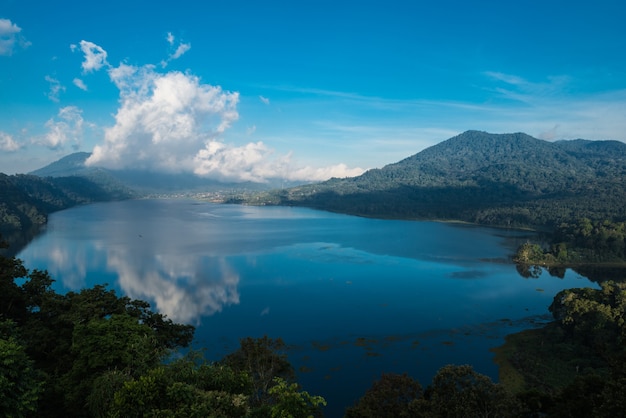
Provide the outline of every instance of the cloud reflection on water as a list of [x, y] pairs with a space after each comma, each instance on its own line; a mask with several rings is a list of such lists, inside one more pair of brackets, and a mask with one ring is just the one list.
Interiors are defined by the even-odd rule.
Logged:
[[[224, 257], [199, 254], [171, 253], [155, 246], [139, 247], [133, 249], [110, 242], [94, 241], [72, 245], [64, 240], [58, 239], [41, 246], [30, 247], [35, 257], [42, 260], [52, 278], [62, 285], [65, 289], [75, 291], [107, 281], [115, 288], [131, 298], [149, 301], [155, 310], [177, 322], [199, 324], [203, 316], [209, 316], [221, 311], [226, 306], [240, 304], [240, 297], [238, 287], [241, 278]], [[108, 272], [105, 277], [101, 276], [103, 271]]]
[[119, 285], [125, 294], [134, 299], [154, 301], [156, 310], [177, 322], [198, 324], [202, 316], [210, 315], [222, 311], [223, 307], [240, 303], [238, 290], [239, 276], [223, 258], [208, 259], [195, 255], [158, 255], [146, 263], [143, 258], [136, 258], [117, 251], [110, 251], [107, 260], [107, 268], [116, 272], [119, 278]]

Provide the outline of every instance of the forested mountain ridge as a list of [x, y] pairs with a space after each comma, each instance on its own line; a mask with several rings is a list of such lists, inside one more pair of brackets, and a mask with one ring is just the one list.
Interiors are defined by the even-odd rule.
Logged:
[[44, 224], [49, 213], [81, 204], [102, 201], [123, 199], [132, 197], [131, 191], [121, 188], [105, 188], [86, 178], [73, 176], [71, 177], [43, 178], [32, 175], [8, 175], [0, 173], [0, 230], [5, 235], [14, 231], [25, 231], [32, 227]]
[[551, 142], [534, 138], [523, 133], [497, 134], [475, 131], [467, 131], [396, 163], [370, 170], [356, 178], [332, 179], [325, 182], [276, 191], [258, 197], [247, 203], [296, 205], [366, 216], [393, 218], [434, 219], [453, 219], [488, 225], [519, 227], [552, 227], [562, 222], [580, 218], [620, 220], [626, 218], [626, 144], [616, 141], [596, 141], [580, 140]]

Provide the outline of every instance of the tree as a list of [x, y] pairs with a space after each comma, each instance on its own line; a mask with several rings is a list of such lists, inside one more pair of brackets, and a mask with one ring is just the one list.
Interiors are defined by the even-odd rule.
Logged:
[[3, 319], [0, 323], [0, 415], [7, 417], [24, 417], [36, 410], [37, 402], [41, 389], [41, 375], [34, 369], [32, 360], [28, 357], [24, 348], [17, 338], [17, 329], [14, 322]]
[[440, 369], [434, 377], [426, 396], [429, 401], [435, 416], [446, 418], [479, 417], [490, 417], [507, 416], [512, 404], [511, 398], [502, 386], [493, 383], [489, 377], [475, 372], [470, 365], [447, 365]]
[[[21, 289], [15, 282], [15, 280], [26, 276], [28, 272], [24, 266], [22, 261], [13, 257], [5, 257], [0, 252], [0, 318], [8, 318], [17, 322], [22, 321], [26, 314], [26, 303]], [[0, 234], [0, 250], [7, 248], [8, 244], [4, 241]]]
[[226, 356], [221, 362], [234, 370], [246, 372], [251, 377], [253, 384], [253, 400], [255, 404], [259, 405], [267, 402], [270, 397], [269, 390], [272, 386], [276, 384], [275, 378], [279, 377], [289, 382], [293, 381], [295, 374], [293, 368], [287, 359], [287, 356], [285, 352], [286, 346], [282, 339], [273, 339], [266, 336], [260, 338], [254, 338], [248, 337], [240, 340], [240, 348], [236, 351]]
[[271, 387], [268, 392], [274, 399], [270, 412], [272, 418], [312, 418], [319, 415], [321, 406], [325, 406], [326, 402], [324, 398], [320, 396], [313, 396], [305, 391], [298, 391], [299, 387], [297, 383], [289, 383], [278, 377], [274, 379], [274, 386]]
[[570, 336], [586, 345], [596, 349], [602, 354], [612, 356], [614, 351], [623, 351], [623, 343], [626, 339], [626, 283], [618, 283], [611, 281], [601, 283], [601, 289], [581, 288], [567, 289], [560, 292], [556, 295], [549, 309], [555, 319]]
[[426, 409], [422, 399], [423, 393], [420, 383], [406, 374], [383, 373], [380, 379], [374, 382], [372, 386], [356, 404], [346, 410], [346, 418], [353, 418], [362, 417], [381, 418], [409, 417], [418, 416], [418, 410]]
[[110, 405], [107, 416], [112, 417], [146, 417], [203, 418], [207, 417], [222, 418], [246, 417], [250, 414], [249, 400], [247, 394], [250, 390], [250, 380], [246, 374], [236, 372], [225, 366], [209, 364], [193, 356], [189, 356], [169, 364], [160, 365], [135, 378], [123, 381], [111, 400], [107, 400], [103, 405]]

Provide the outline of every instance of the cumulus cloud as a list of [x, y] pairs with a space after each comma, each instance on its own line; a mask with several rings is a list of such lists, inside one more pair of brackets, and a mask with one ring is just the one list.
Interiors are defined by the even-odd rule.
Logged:
[[56, 79], [47, 75], [46, 74], [45, 79], [50, 85], [50, 87], [47, 96], [49, 99], [55, 102], [59, 102], [60, 93], [66, 90], [65, 86], [61, 85], [61, 83]]
[[291, 154], [280, 156], [274, 155], [274, 151], [266, 146], [263, 142], [249, 143], [240, 147], [229, 146], [214, 140], [203, 149], [199, 151], [194, 160], [194, 173], [201, 176], [207, 176], [232, 181], [240, 181], [263, 182], [269, 179], [282, 179], [294, 181], [322, 181], [334, 177], [348, 177], [362, 174], [364, 170], [360, 168], [349, 169], [344, 163], [333, 166], [320, 168], [304, 167], [294, 167]]
[[216, 177], [226, 180], [240, 180], [258, 182], [262, 182], [269, 177], [283, 177], [286, 171], [286, 158], [272, 159], [272, 151], [261, 142], [247, 144], [239, 147], [229, 146], [217, 141], [208, 142], [205, 148], [199, 151], [194, 158], [195, 173], [202, 176]]
[[64, 149], [69, 144], [75, 150], [79, 148], [83, 137], [83, 124], [82, 111], [78, 108], [74, 106], [68, 106], [60, 109], [56, 119], [52, 118], [46, 122], [45, 127], [49, 130], [39, 142], [42, 145], [54, 150]]
[[[92, 42], [81, 40], [80, 43], [80, 48], [84, 55], [84, 60], [82, 64], [83, 72], [87, 73], [100, 70], [104, 66], [109, 66], [107, 59], [107, 52], [101, 47]], [[70, 47], [73, 52], [77, 49], [77, 45], [71, 45]]]
[[13, 152], [18, 150], [21, 148], [20, 146], [10, 134], [0, 131], [0, 150], [2, 151], [9, 152]]
[[87, 87], [83, 80], [78, 78], [74, 78], [73, 80], [73, 84], [80, 89], [84, 91], [87, 91], [88, 88]]
[[17, 46], [24, 48], [28, 47], [31, 43], [24, 38], [20, 33], [22, 29], [17, 25], [8, 19], [0, 18], [0, 56], [11, 56]]
[[[290, 155], [277, 155], [261, 141], [240, 145], [224, 143], [223, 133], [240, 117], [238, 112], [239, 92], [224, 91], [221, 87], [203, 83], [200, 78], [188, 72], [173, 71], [159, 72], [154, 65], [134, 66], [122, 63], [115, 68], [106, 62], [106, 52], [95, 44], [83, 41], [88, 48], [81, 48], [85, 54], [83, 69], [92, 68], [96, 70], [106, 66], [110, 80], [119, 90], [119, 107], [115, 115], [115, 125], [104, 129], [104, 141], [93, 148], [92, 154], [85, 163], [114, 169], [127, 168], [171, 172], [189, 172], [201, 176], [231, 181], [248, 181], [261, 182], [278, 178], [294, 180], [323, 180], [333, 176], [344, 177], [364, 172], [360, 169], [349, 169], [342, 165], [320, 169], [304, 168], [293, 168]], [[99, 62], [93, 58], [93, 51], [102, 51]], [[168, 32], [167, 41], [171, 44], [175, 43], [175, 37]], [[86, 65], [97, 62], [102, 65]]]
[[109, 71], [110, 78], [120, 90], [120, 106], [115, 116], [115, 125], [105, 130], [104, 144], [95, 147], [87, 163], [116, 168], [130, 167], [174, 172], [193, 171], [192, 165], [195, 154], [227, 129], [239, 117], [236, 108], [239, 97], [238, 93], [225, 92], [219, 87], [203, 84], [198, 77], [174, 71], [163, 74], [156, 72], [152, 66], [136, 67], [123, 64]]

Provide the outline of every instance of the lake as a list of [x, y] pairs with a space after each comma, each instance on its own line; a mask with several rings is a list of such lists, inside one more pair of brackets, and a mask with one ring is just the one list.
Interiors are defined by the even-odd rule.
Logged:
[[472, 364], [475, 370], [497, 380], [497, 369], [489, 349], [501, 345], [506, 334], [539, 325], [550, 319], [548, 308], [555, 294], [564, 288], [598, 286], [568, 269], [561, 280], [544, 273], [538, 278], [524, 279], [509, 259], [517, 246], [527, 240], [530, 233], [447, 223], [368, 219], [301, 208], [223, 205], [191, 200], [136, 200], [88, 205], [52, 214], [46, 230], [18, 254], [28, 269], [47, 269], [55, 280], [54, 289], [60, 292], [106, 283], [121, 294], [151, 302], [153, 308], [176, 321], [196, 325], [195, 343], [213, 361], [236, 349], [242, 336], [282, 338], [290, 347], [289, 357], [305, 390], [327, 398], [326, 417], [342, 416], [345, 407], [352, 405], [383, 372], [409, 373], [425, 387], [439, 368], [447, 364]]

